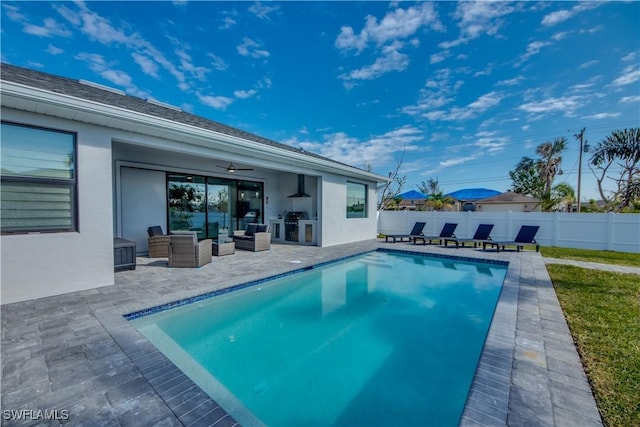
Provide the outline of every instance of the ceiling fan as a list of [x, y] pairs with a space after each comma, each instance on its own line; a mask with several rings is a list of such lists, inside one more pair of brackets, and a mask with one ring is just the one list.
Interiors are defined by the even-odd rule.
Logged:
[[230, 173], [234, 173], [236, 171], [245, 171], [254, 170], [251, 168], [236, 168], [232, 162], [230, 162], [228, 166], [224, 166], [216, 165], [221, 168], [226, 169], [226, 171]]

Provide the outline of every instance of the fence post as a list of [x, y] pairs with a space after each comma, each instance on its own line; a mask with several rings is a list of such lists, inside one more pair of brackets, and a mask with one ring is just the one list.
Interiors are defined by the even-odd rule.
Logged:
[[513, 225], [513, 213], [510, 209], [506, 215], [507, 229], [507, 233], [506, 240], [511, 240], [512, 238], [513, 233], [512, 229]]
[[607, 250], [613, 250], [614, 244], [614, 234], [615, 224], [614, 220], [616, 214], [613, 212], [609, 212], [607, 219], [608, 232], [607, 233]]
[[559, 239], [560, 223], [559, 225], [560, 217], [560, 213], [556, 211], [554, 214], [553, 219], [553, 230], [552, 245], [556, 247], [558, 246]]

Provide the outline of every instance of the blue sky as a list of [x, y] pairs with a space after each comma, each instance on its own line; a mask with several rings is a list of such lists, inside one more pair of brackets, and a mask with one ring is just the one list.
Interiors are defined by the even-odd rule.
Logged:
[[[72, 78], [88, 80], [124, 90], [128, 94], [172, 104], [190, 112], [360, 167], [368, 167], [385, 177], [405, 151], [401, 173], [407, 176], [406, 192], [428, 178], [436, 178], [445, 192], [480, 186], [505, 192], [511, 183], [508, 174], [523, 156], [535, 157], [535, 146], [562, 136], [570, 142], [561, 167], [565, 173], [554, 182], [577, 186], [578, 144], [573, 136], [585, 126], [588, 143], [595, 145], [614, 130], [640, 126], [640, 2], [207, 2], [203, 1], [145, 2], [2, 2], [2, 61]], [[582, 192], [584, 199], [597, 198], [594, 175], [584, 166]]]

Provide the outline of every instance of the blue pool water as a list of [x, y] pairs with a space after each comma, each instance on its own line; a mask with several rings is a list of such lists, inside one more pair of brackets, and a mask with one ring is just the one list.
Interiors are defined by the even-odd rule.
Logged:
[[506, 265], [471, 262], [409, 254], [378, 251], [288, 276], [133, 320], [136, 327], [178, 366], [243, 425], [265, 424], [275, 426], [453, 426], [458, 425], [506, 272]]

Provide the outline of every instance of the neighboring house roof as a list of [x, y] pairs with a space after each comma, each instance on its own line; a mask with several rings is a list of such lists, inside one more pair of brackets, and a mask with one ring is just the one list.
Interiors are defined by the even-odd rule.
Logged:
[[449, 196], [457, 200], [466, 201], [484, 199], [502, 194], [498, 191], [484, 188], [472, 188], [468, 189], [464, 189], [449, 193], [445, 196]]
[[411, 190], [406, 192], [399, 195], [398, 197], [402, 198], [404, 200], [428, 199], [428, 196], [416, 190]]
[[495, 196], [487, 198], [480, 201], [482, 204], [495, 203], [538, 203], [539, 199], [532, 197], [512, 192], [506, 192]]
[[[366, 175], [380, 182], [389, 181], [387, 178], [335, 160], [262, 137], [212, 120], [183, 111], [179, 108], [150, 99], [143, 99], [128, 95], [121, 91], [92, 83], [68, 78], [20, 67], [5, 63], [0, 63], [1, 80], [72, 97], [129, 111], [165, 120], [184, 125], [214, 132], [290, 152], [295, 154], [328, 162], [350, 169], [360, 175]], [[77, 120], [89, 120], [89, 115], [79, 115]], [[117, 122], [110, 117], [106, 122], [113, 126]], [[4, 98], [1, 105], [5, 106]]]

